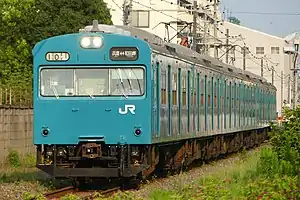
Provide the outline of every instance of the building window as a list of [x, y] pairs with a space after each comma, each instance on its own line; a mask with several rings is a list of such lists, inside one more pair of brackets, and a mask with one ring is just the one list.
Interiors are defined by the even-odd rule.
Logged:
[[256, 54], [264, 54], [264, 47], [256, 47]]
[[132, 11], [132, 18], [131, 25], [135, 27], [145, 28], [149, 28], [150, 16], [150, 12], [148, 11], [144, 11], [134, 10], [136, 11]]
[[278, 47], [271, 47], [271, 54], [279, 54], [280, 48]]

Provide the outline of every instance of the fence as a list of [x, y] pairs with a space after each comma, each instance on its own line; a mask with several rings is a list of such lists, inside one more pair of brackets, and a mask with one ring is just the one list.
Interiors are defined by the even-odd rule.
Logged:
[[4, 106], [23, 107], [32, 108], [32, 89], [20, 89], [4, 88], [0, 88], [0, 105]]
[[36, 152], [32, 142], [33, 138], [33, 120], [32, 97], [32, 90], [20, 90], [8, 88], [0, 88], [0, 163], [4, 162], [9, 150], [16, 150], [22, 155]]

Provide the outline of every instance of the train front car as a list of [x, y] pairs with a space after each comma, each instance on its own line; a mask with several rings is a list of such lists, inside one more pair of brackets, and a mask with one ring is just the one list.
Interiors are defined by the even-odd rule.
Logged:
[[96, 25], [89, 31], [53, 37], [39, 42], [33, 50], [34, 62], [34, 143], [37, 148], [37, 167], [56, 178], [75, 178], [86, 177], [103, 178], [136, 177], [148, 166], [151, 140], [150, 126], [151, 104], [150, 98], [151, 94], [151, 81], [150, 59], [151, 49], [145, 41], [129, 36], [126, 32], [112, 26]]

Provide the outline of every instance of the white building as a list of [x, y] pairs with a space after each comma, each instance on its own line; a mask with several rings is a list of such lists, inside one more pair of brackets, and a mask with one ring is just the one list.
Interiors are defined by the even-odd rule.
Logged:
[[[262, 76], [272, 83], [272, 69], [274, 69], [273, 76], [274, 85], [277, 89], [277, 110], [280, 115], [283, 102], [290, 103], [291, 96], [290, 92], [291, 88], [291, 73], [292, 63], [289, 55], [286, 54], [285, 49], [289, 44], [285, 39], [258, 31], [249, 28], [224, 21], [223, 26], [220, 27], [219, 38], [222, 38], [222, 43], [226, 45], [226, 35], [220, 32], [226, 33], [226, 29], [228, 29], [230, 38], [229, 40], [230, 48], [233, 47], [229, 52], [229, 63], [239, 68], [243, 69], [243, 48], [246, 47], [245, 65], [245, 69], [254, 73]], [[226, 62], [226, 47], [223, 47], [219, 54], [223, 62]]]

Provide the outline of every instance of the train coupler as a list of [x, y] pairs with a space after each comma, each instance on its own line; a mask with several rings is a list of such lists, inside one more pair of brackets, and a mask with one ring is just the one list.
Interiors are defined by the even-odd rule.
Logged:
[[83, 144], [82, 147], [82, 157], [84, 158], [88, 158], [92, 159], [101, 157], [102, 156], [101, 145], [102, 144], [90, 143], [86, 143], [88, 144]]

